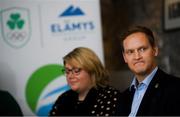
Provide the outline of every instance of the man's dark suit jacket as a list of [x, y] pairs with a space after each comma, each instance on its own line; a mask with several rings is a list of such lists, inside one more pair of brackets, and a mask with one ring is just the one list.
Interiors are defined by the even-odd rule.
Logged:
[[15, 100], [8, 92], [4, 91], [0, 91], [0, 116], [22, 116], [22, 114], [21, 110], [19, 106]]
[[[138, 116], [156, 116], [175, 115], [180, 115], [180, 78], [177, 78], [171, 75], [166, 74], [166, 73], [159, 69], [158, 69], [154, 77], [150, 83], [143, 98], [138, 110], [137, 115]], [[132, 89], [130, 92], [129, 88], [123, 92], [122, 108], [121, 111], [122, 111], [120, 115], [129, 115], [131, 110], [131, 106], [133, 98], [133, 94]]]

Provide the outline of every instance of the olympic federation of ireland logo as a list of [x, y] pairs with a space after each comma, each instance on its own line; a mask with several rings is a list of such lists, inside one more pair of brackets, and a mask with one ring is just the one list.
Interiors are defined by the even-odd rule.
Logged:
[[29, 10], [24, 8], [20, 8], [14, 7], [16, 8], [11, 8], [3, 10], [2, 9], [1, 15], [2, 31], [2, 35], [4, 39], [5, 42], [9, 45], [14, 48], [20, 48], [24, 46], [28, 41], [30, 37], [30, 29]]
[[69, 86], [67, 85], [66, 78], [65, 78], [63, 70], [62, 70], [64, 67], [60, 65], [54, 64], [49, 64], [44, 66], [43, 66], [34, 71], [27, 82], [26, 87], [25, 93], [26, 97], [27, 104], [28, 104], [33, 113], [39, 116], [48, 116], [49, 111], [51, 110], [54, 103], [57, 99], [60, 94], [69, 89]]

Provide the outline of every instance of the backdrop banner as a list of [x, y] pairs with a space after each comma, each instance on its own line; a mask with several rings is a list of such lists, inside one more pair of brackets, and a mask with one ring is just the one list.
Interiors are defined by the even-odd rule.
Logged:
[[69, 89], [64, 74], [61, 70], [63, 67], [62, 57], [76, 47], [82, 46], [91, 48], [99, 57], [104, 64], [102, 41], [100, 14], [100, 5], [99, 0], [0, 0], [0, 89], [9, 91], [12, 94], [19, 104], [22, 110], [24, 115], [28, 115], [47, 116], [55, 101], [60, 94]]

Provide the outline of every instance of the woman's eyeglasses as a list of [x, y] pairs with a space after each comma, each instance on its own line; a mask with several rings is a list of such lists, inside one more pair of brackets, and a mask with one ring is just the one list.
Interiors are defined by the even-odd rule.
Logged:
[[64, 70], [63, 68], [63, 73], [64, 71], [66, 75], [69, 75], [71, 73], [75, 75], [79, 75], [82, 69], [80, 68], [74, 68], [70, 69], [66, 68]]

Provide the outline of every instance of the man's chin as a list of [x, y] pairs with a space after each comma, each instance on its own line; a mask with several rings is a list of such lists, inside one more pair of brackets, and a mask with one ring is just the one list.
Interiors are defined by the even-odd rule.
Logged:
[[144, 75], [142, 76], [146, 75], [146, 71], [143, 69], [139, 69], [133, 72], [138, 75]]

